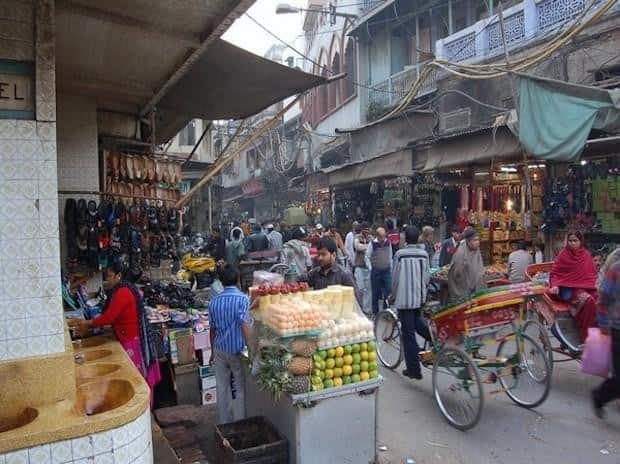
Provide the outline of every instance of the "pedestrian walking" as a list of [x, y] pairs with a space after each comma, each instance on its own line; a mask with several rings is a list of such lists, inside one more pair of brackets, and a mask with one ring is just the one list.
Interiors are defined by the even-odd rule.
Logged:
[[614, 399], [620, 398], [620, 249], [618, 249], [608, 257], [603, 269], [605, 273], [599, 288], [598, 317], [598, 324], [603, 332], [611, 336], [612, 375], [592, 392], [593, 403], [595, 414], [600, 418], [604, 418], [604, 406]]
[[458, 247], [462, 237], [462, 229], [458, 226], [452, 226], [451, 237], [445, 240], [442, 244], [439, 261], [439, 266], [442, 267], [446, 265], [451, 263], [453, 255], [454, 255]]
[[242, 258], [246, 253], [243, 239], [242, 235], [243, 235], [242, 231], [238, 226], [232, 230], [231, 235], [231, 240], [227, 243], [226, 248], [226, 259], [227, 263], [234, 266], [238, 266]]
[[388, 240], [390, 241], [392, 248], [392, 253], [395, 254], [399, 250], [400, 246], [400, 233], [393, 220], [389, 218], [386, 222], [387, 234]]
[[430, 281], [430, 267], [428, 255], [423, 244], [418, 244], [419, 234], [418, 229], [413, 226], [407, 228], [405, 235], [406, 246], [398, 251], [394, 258], [394, 268], [392, 278], [392, 291], [391, 298], [397, 310], [402, 329], [401, 334], [406, 367], [402, 372], [404, 376], [418, 380], [422, 379], [421, 368], [418, 355], [420, 350], [416, 337], [416, 333], [430, 341], [429, 329], [421, 315], [421, 308], [427, 300], [427, 288]]
[[[220, 270], [220, 278], [225, 290], [212, 299], [209, 305], [210, 338], [213, 349], [210, 364], [214, 364], [216, 381], [218, 416], [218, 423], [228, 423], [237, 421], [245, 418], [245, 401], [244, 394], [245, 372], [241, 353], [245, 346], [249, 343], [252, 320], [249, 309], [250, 305], [249, 298], [238, 289], [239, 273], [236, 267], [226, 263]], [[231, 375], [235, 378], [236, 392], [234, 399], [231, 389]]]
[[485, 274], [485, 269], [480, 251], [480, 239], [478, 234], [475, 229], [468, 227], [464, 233], [465, 242], [459, 246], [452, 259], [452, 265], [448, 273], [448, 285], [449, 297], [451, 301], [456, 301], [463, 300], [470, 297], [472, 293], [486, 287]]
[[419, 241], [420, 244], [424, 245], [424, 248], [427, 253], [429, 258], [429, 263], [433, 259], [434, 253], [434, 228], [430, 226], [424, 226], [422, 229], [422, 233], [420, 234]]
[[392, 246], [388, 240], [385, 228], [379, 227], [376, 231], [376, 238], [370, 242], [366, 252], [366, 265], [371, 273], [372, 307], [373, 314], [377, 313], [379, 309], [379, 300], [385, 300], [391, 292], [392, 257]]
[[269, 244], [269, 250], [281, 251], [283, 243], [283, 237], [281, 233], [276, 230], [273, 224], [268, 224], [266, 228], [267, 232], [267, 237]]
[[357, 221], [353, 221], [352, 226], [352, 230], [346, 234], [344, 243], [348, 258], [349, 267], [354, 275], [355, 248], [355, 239], [357, 235], [361, 233], [361, 225]]
[[372, 238], [370, 234], [370, 229], [368, 223], [363, 223], [361, 227], [361, 232], [355, 239], [354, 243], [355, 255], [354, 265], [355, 269], [355, 278], [358, 290], [360, 294], [360, 303], [362, 307], [362, 311], [369, 315], [371, 311], [371, 288], [370, 269], [367, 263], [366, 257], [366, 253]]

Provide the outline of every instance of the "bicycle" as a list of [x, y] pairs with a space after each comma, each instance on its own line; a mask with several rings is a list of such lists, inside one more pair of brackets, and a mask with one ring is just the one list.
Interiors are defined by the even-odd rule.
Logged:
[[[401, 332], [402, 328], [397, 309], [386, 301], [383, 309], [377, 313], [374, 323], [374, 328], [378, 359], [384, 367], [393, 370], [397, 368], [402, 361], [404, 355], [401, 340]], [[420, 309], [427, 320], [433, 312], [440, 304], [436, 301], [432, 300], [428, 302]], [[420, 354], [420, 359], [423, 365], [427, 366], [423, 354], [430, 351], [431, 346], [431, 342], [425, 339]]]

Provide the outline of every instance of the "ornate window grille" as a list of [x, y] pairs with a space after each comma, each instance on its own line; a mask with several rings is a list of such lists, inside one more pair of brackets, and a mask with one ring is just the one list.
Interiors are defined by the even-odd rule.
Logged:
[[581, 13], [585, 6], [585, 0], [542, 0], [537, 6], [538, 25], [540, 30], [545, 30], [572, 19]]
[[[507, 45], [522, 41], [525, 37], [525, 20], [524, 11], [522, 10], [505, 18], [504, 22], [506, 39]], [[488, 50], [489, 52], [493, 52], [503, 47], [503, 43], [500, 24], [499, 21], [487, 26]]]
[[449, 61], [457, 62], [472, 58], [476, 56], [475, 36], [476, 37], [475, 31], [470, 33], [459, 38], [444, 45], [444, 48], [446, 56]]

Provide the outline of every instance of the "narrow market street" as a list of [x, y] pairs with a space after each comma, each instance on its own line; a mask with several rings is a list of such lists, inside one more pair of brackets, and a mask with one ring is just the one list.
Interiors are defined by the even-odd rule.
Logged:
[[555, 364], [552, 388], [546, 403], [533, 410], [527, 410], [514, 405], [507, 396], [501, 394], [486, 399], [483, 415], [477, 426], [468, 432], [461, 432], [448, 425], [441, 416], [432, 395], [431, 371], [424, 369], [424, 379], [419, 382], [406, 379], [398, 371], [380, 370], [385, 379], [379, 394], [378, 447], [386, 446], [387, 450], [378, 452], [379, 464], [405, 463], [408, 457], [418, 464], [440, 463], [449, 464], [517, 464], [535, 462], [550, 464], [620, 463], [620, 437], [617, 430], [620, 425], [620, 410], [617, 405], [609, 405], [606, 422], [599, 421], [592, 413], [589, 397], [590, 389], [599, 382], [596, 378], [579, 373], [579, 364], [572, 362]]

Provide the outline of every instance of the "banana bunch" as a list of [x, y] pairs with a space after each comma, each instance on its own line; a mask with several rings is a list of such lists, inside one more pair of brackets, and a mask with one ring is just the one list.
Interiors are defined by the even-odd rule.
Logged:
[[177, 272], [176, 277], [177, 279], [181, 281], [190, 282], [192, 277], [192, 273], [186, 269], [182, 269]]
[[214, 259], [210, 257], [193, 257], [190, 253], [184, 255], [182, 261], [183, 267], [188, 270], [195, 274], [207, 272], [213, 272], [216, 267], [216, 263]]

